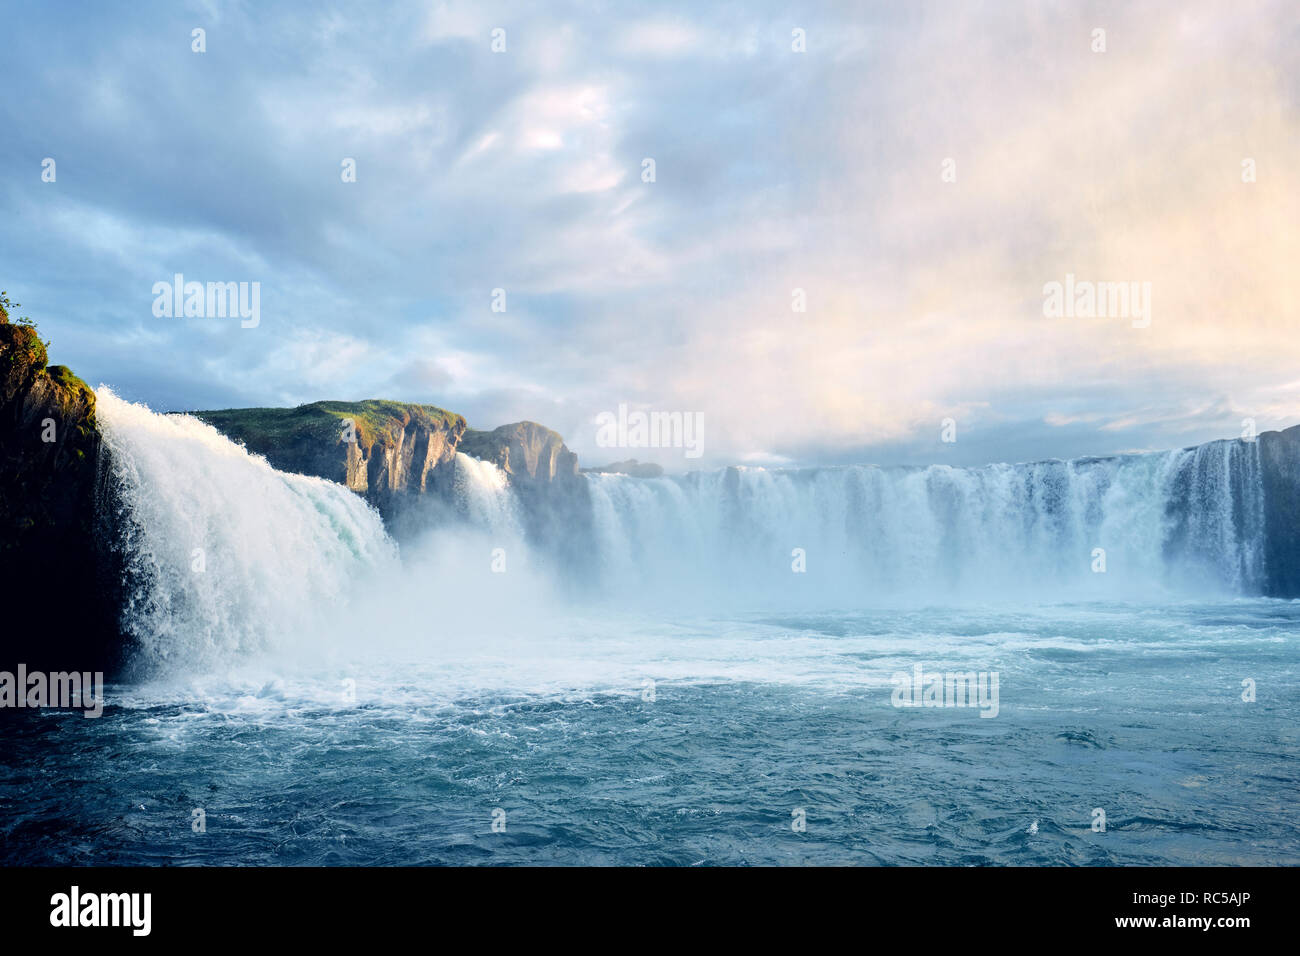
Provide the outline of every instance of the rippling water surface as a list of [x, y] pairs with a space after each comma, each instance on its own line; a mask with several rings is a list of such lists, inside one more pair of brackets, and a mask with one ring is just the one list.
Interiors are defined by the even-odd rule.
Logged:
[[[447, 642], [394, 656], [325, 652], [310, 666], [269, 656], [212, 676], [110, 687], [104, 717], [14, 711], [4, 716], [0, 774], [0, 858], [11, 864], [1064, 864], [1300, 864], [1294, 805], [1299, 775], [1300, 603], [1237, 599], [1215, 604], [1081, 604], [1022, 609], [994, 607], [702, 618], [670, 623], [591, 617], [562, 620], [506, 641]], [[989, 720], [973, 708], [895, 708], [891, 678], [919, 663], [932, 670], [998, 671], [999, 713]], [[1106, 833], [1091, 830], [1094, 807], [1106, 811]], [[192, 831], [194, 809], [206, 813], [206, 833]], [[1246, 678], [1255, 681], [1257, 701], [1241, 700]], [[504, 811], [504, 832], [492, 831], [496, 810]]]

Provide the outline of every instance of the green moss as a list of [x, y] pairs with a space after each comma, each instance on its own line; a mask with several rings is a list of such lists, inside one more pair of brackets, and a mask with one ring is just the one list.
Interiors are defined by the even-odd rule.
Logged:
[[3, 357], [4, 365], [3, 371], [8, 374], [21, 368], [31, 374], [45, 368], [48, 358], [46, 346], [40, 339], [35, 327], [27, 325], [6, 324], [0, 327], [0, 353]]
[[383, 435], [394, 435], [413, 421], [432, 429], [448, 429], [465, 425], [462, 417], [435, 406], [407, 404], [388, 400], [368, 400], [354, 403], [327, 401], [315, 403], [315, 407], [337, 419], [341, 431], [343, 422], [350, 420], [355, 423], [359, 443], [367, 449]]
[[94, 427], [95, 396], [92, 389], [66, 366], [58, 365], [48, 367], [44, 372], [60, 388], [59, 403], [63, 411], [70, 414], [74, 410], [73, 406], [80, 405], [88, 409], [84, 422], [80, 427], [83, 434]]
[[54, 384], [52, 400], [69, 421], [75, 422], [80, 437], [89, 437], [95, 430], [95, 395], [88, 385], [65, 366], [60, 365], [47, 367], [49, 343], [41, 340], [34, 324], [26, 315], [11, 322], [11, 313], [19, 307], [16, 303], [11, 303], [4, 292], [0, 292], [0, 384], [8, 395], [28, 389], [44, 375]]
[[56, 382], [65, 387], [81, 391], [90, 392], [91, 390], [87, 384], [73, 373], [66, 365], [49, 366], [46, 370], [47, 374]]
[[[534, 442], [539, 435], [544, 442], [555, 445], [563, 445], [563, 439], [560, 434], [535, 422], [524, 421], [500, 426], [492, 431], [466, 430], [459, 445], [459, 450], [474, 457], [492, 461], [499, 461], [501, 454], [513, 441]], [[536, 435], [526, 437], [531, 430]]]
[[67, 366], [59, 365], [47, 367], [46, 372], [53, 380], [62, 385], [69, 385], [80, 380], [71, 371]]

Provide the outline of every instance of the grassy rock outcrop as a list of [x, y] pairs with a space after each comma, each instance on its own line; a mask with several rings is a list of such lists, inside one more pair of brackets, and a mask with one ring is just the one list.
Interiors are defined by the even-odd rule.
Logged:
[[252, 408], [192, 412], [282, 471], [313, 475], [342, 483], [365, 497], [389, 519], [399, 510], [408, 496], [432, 492], [447, 475], [466, 427], [465, 418], [434, 406], [380, 400], [356, 402], [323, 401], [292, 408]]

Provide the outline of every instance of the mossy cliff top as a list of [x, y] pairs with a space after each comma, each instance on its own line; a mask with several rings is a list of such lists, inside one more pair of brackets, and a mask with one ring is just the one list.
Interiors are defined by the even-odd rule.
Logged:
[[368, 453], [375, 443], [393, 440], [412, 425], [432, 431], [463, 431], [467, 425], [463, 417], [432, 405], [409, 404], [388, 400], [368, 400], [359, 402], [321, 401], [292, 408], [250, 408], [196, 411], [192, 414], [255, 451], [306, 441], [329, 445], [341, 441], [347, 420], [353, 421], [358, 445]]

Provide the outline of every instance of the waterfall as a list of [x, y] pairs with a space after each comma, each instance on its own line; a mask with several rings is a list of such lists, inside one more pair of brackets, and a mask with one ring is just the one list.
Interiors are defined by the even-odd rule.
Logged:
[[1264, 536], [1264, 501], [1261, 493], [1262, 475], [1257, 442], [1218, 441], [1177, 452], [1166, 491], [1167, 511], [1170, 521], [1165, 541], [1167, 559], [1192, 583], [1213, 588], [1217, 586], [1236, 593], [1258, 593], [1265, 574], [1262, 543]]
[[270, 648], [289, 635], [310, 634], [348, 604], [352, 591], [396, 562], [396, 550], [377, 513], [345, 486], [317, 478], [281, 473], [195, 418], [183, 415], [161, 415], [122, 400], [103, 386], [97, 392], [97, 414], [105, 446], [118, 533], [129, 584], [122, 624], [143, 664], [202, 668], [248, 652]]
[[[461, 631], [513, 609], [523, 630], [539, 606], [583, 594], [620, 607], [644, 605], [661, 612], [789, 606], [836, 608], [911, 601], [986, 600], [1158, 599], [1173, 594], [1256, 594], [1264, 584], [1264, 508], [1259, 451], [1252, 442], [1223, 441], [1172, 452], [972, 468], [856, 466], [791, 470], [732, 468], [651, 479], [593, 473], [561, 502], [534, 495], [519, 499], [498, 466], [458, 454], [444, 490], [429, 496], [425, 533], [399, 550], [374, 509], [340, 483], [280, 472], [192, 416], [156, 414], [100, 388], [97, 399], [115, 528], [127, 578], [123, 626], [144, 664], [200, 669], [296, 641], [313, 654], [324, 632], [353, 641], [357, 631], [406, 630], [415, 643], [428, 639], [432, 619], [464, 604]], [[551, 522], [527, 521], [526, 507], [553, 510]], [[524, 540], [539, 527], [558, 541]]]
[[1263, 583], [1263, 502], [1257, 444], [1227, 440], [1173, 452], [973, 468], [889, 468], [862, 466], [792, 470], [741, 468], [652, 479], [590, 474], [595, 543], [606, 591], [615, 594], [645, 590], [723, 601], [804, 601], [842, 607], [906, 596], [939, 602], [952, 597], [1133, 598], [1172, 592], [1259, 593]]
[[516, 537], [521, 534], [521, 519], [517, 503], [509, 485], [508, 476], [496, 464], [480, 460], [459, 452], [455, 456], [454, 498], [461, 516], [471, 525], [492, 534]]

